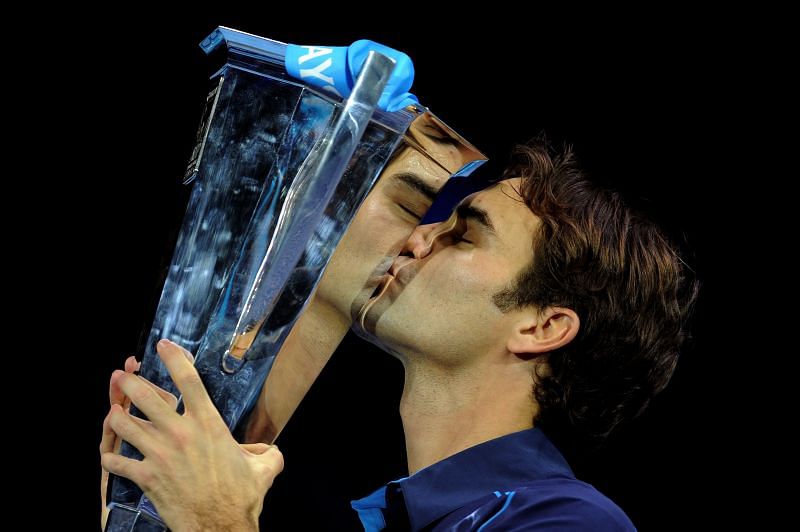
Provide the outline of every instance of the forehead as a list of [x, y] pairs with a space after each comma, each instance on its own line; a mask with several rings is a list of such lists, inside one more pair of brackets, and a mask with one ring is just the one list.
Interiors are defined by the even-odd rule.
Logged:
[[540, 224], [540, 220], [523, 201], [520, 193], [522, 178], [516, 178], [501, 181], [471, 196], [464, 202], [486, 211], [495, 227], [498, 238], [509, 248], [522, 250], [529, 256], [532, 237]]
[[445, 170], [415, 149], [410, 147], [405, 147], [401, 151], [387, 166], [384, 171], [384, 175], [394, 176], [404, 173], [410, 173], [416, 175], [423, 181], [431, 185], [434, 189], [439, 190], [450, 176]]

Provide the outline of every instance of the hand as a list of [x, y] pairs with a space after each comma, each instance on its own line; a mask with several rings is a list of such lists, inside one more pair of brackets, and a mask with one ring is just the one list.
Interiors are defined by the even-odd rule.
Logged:
[[[119, 404], [113, 404], [104, 424], [101, 448], [101, 465], [109, 472], [128, 478], [137, 484], [153, 502], [167, 525], [175, 531], [207, 529], [256, 530], [265, 494], [283, 468], [283, 457], [276, 446], [259, 443], [241, 446], [234, 440], [208, 395], [197, 372], [187, 357], [188, 351], [169, 341], [161, 340], [157, 347], [158, 353], [183, 397], [186, 413], [178, 415], [173, 406], [145, 380], [138, 376], [120, 372], [116, 380], [119, 388], [151, 421], [145, 421], [132, 416]], [[117, 435], [138, 448], [145, 457], [142, 461], [133, 460], [113, 453], [113, 443]]]

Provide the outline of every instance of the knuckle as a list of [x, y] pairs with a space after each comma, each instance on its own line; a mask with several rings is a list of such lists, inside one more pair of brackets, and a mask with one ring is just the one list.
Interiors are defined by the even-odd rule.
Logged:
[[134, 403], [148, 401], [151, 397], [151, 393], [148, 387], [141, 387], [134, 390], [131, 394], [131, 398]]
[[118, 456], [110, 453], [104, 453], [101, 457], [101, 466], [106, 470], [123, 476], [127, 476], [127, 471], [126, 464], [123, 462], [121, 463]]
[[165, 393], [165, 399], [167, 402], [172, 408], [173, 409], [177, 409], [178, 403], [178, 398], [174, 395], [170, 393], [166, 392]]
[[283, 471], [285, 463], [284, 458], [282, 452], [278, 448], [273, 446], [271, 449], [273, 456], [273, 469], [276, 475], [277, 474]]
[[160, 448], [156, 448], [151, 450], [146, 458], [159, 468], [161, 468], [169, 464], [170, 460], [167, 452]]
[[172, 432], [172, 438], [176, 445], [181, 449], [185, 449], [191, 446], [193, 440], [192, 436], [188, 431], [183, 428], [175, 428]]
[[216, 439], [227, 438], [231, 437], [230, 431], [225, 423], [217, 412], [210, 412], [202, 413], [199, 417], [200, 423], [211, 436]]
[[125, 478], [130, 478], [132, 472], [130, 465], [126, 461], [122, 461], [114, 460], [117, 469], [121, 475], [127, 477]]
[[182, 353], [190, 362], [194, 362], [194, 355], [187, 349], [180, 345], [178, 346]]
[[202, 386], [202, 380], [200, 376], [194, 369], [182, 372], [179, 377], [181, 382], [187, 385], [192, 386]]
[[112, 411], [109, 415], [108, 421], [108, 425], [114, 432], [119, 433], [119, 432], [123, 425], [123, 418], [124, 414], [120, 412], [116, 411]]
[[155, 476], [153, 472], [147, 467], [142, 468], [137, 477], [136, 482], [142, 490], [146, 491], [146, 492], [151, 490], [155, 484]]

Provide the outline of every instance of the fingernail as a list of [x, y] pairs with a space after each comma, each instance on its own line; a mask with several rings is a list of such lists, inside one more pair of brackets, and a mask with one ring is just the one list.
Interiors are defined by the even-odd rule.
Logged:
[[165, 339], [161, 339], [158, 343], [158, 347], [165, 348], [169, 346], [171, 342], [169, 340]]

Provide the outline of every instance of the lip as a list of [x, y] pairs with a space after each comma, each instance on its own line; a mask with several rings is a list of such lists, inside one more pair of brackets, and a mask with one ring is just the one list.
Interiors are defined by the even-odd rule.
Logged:
[[372, 308], [385, 294], [398, 290], [402, 290], [404, 285], [414, 276], [413, 268], [405, 268], [410, 264], [417, 261], [416, 258], [403, 255], [395, 258], [386, 272], [378, 278], [377, 285], [371, 295], [357, 313], [357, 317], [354, 321], [359, 324], [362, 330], [367, 331], [367, 326], [365, 322], [368, 314]]
[[404, 256], [398, 256], [393, 262], [388, 271], [388, 273], [394, 277], [397, 277], [400, 270], [412, 262], [416, 260], [414, 257]]
[[391, 274], [387, 272], [380, 279], [374, 291], [358, 312], [356, 320], [353, 320], [366, 332], [366, 325], [365, 323], [366, 317], [370, 310], [390, 287], [395, 282], [395, 277]]
[[391, 284], [404, 284], [403, 276], [399, 275], [403, 268], [416, 260], [415, 258], [406, 256], [398, 256], [392, 263], [384, 274], [377, 278], [374, 289], [369, 299], [374, 299], [380, 296], [387, 288]]
[[380, 278], [376, 287], [370, 299], [374, 299], [379, 298], [388, 286], [390, 284], [396, 280], [396, 277], [392, 274], [387, 272]]
[[375, 288], [367, 300], [361, 307], [358, 313], [356, 321], [364, 328], [364, 320], [371, 307], [388, 292], [399, 288], [400, 289], [410, 280], [409, 275], [413, 275], [410, 269], [403, 271], [405, 267], [417, 260], [413, 257], [405, 256], [397, 256], [384, 274], [377, 278]]

